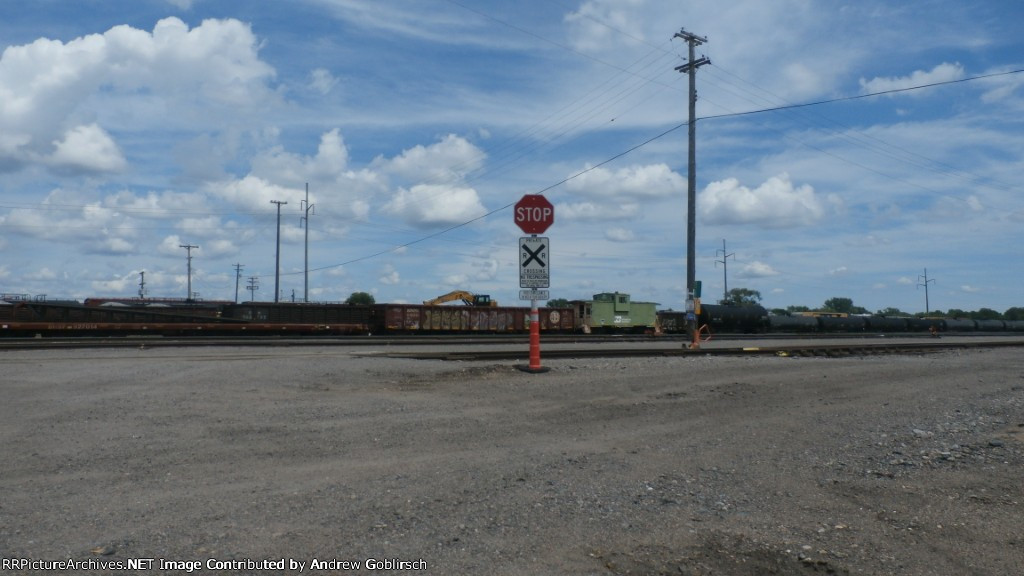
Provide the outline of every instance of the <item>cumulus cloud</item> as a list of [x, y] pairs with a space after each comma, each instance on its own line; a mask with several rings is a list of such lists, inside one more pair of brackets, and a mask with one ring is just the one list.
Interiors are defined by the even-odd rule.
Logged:
[[399, 155], [391, 159], [377, 158], [372, 165], [388, 174], [399, 176], [411, 182], [439, 183], [459, 181], [482, 166], [486, 156], [482, 150], [464, 138], [450, 133], [437, 142], [428, 146], [418, 145], [404, 151]]
[[707, 222], [713, 224], [752, 224], [767, 228], [784, 228], [810, 225], [820, 220], [825, 212], [823, 204], [810, 185], [795, 187], [786, 173], [768, 179], [754, 190], [743, 186], [734, 178], [710, 183], [698, 197], [698, 210]]
[[50, 163], [55, 166], [72, 172], [118, 172], [125, 168], [126, 162], [117, 145], [106, 131], [96, 124], [92, 124], [84, 126], [79, 126], [68, 131], [61, 140], [53, 142], [55, 149], [50, 159]]
[[298, 187], [312, 180], [337, 182], [345, 175], [349, 160], [348, 150], [340, 131], [335, 128], [321, 135], [316, 155], [309, 157], [289, 153], [280, 146], [275, 146], [257, 155], [252, 162], [252, 175], [265, 179]]
[[274, 75], [273, 69], [258, 58], [258, 42], [247, 24], [234, 20], [207, 20], [192, 30], [178, 18], [160, 19], [151, 33], [125, 25], [116, 26], [102, 34], [92, 34], [65, 42], [42, 38], [28, 44], [5, 48], [0, 58], [0, 165], [12, 171], [34, 162], [53, 162], [55, 166], [107, 171], [122, 169], [124, 162], [110, 134], [117, 129], [101, 123], [84, 125], [75, 118], [99, 116], [104, 109], [131, 98], [131, 104], [103, 122], [137, 128], [146, 123], [162, 123], [172, 117], [180, 126], [192, 121], [197, 129], [205, 129], [213, 117], [223, 123], [225, 118], [251, 110], [277, 96], [266, 84]]
[[755, 261], [744, 265], [740, 270], [740, 276], [747, 278], [755, 278], [775, 276], [779, 274], [774, 268], [767, 264], [759, 261]]
[[[943, 63], [936, 66], [930, 71], [917, 70], [907, 76], [899, 77], [877, 77], [870, 80], [860, 78], [861, 91], [866, 94], [896, 90], [959, 79], [964, 77], [964, 68], [958, 63]], [[914, 94], [916, 91], [911, 91], [907, 94]]]
[[687, 188], [686, 178], [671, 170], [666, 164], [634, 165], [614, 171], [601, 167], [591, 169], [587, 166], [588, 171], [566, 182], [566, 189], [585, 196], [605, 198], [613, 197], [623, 199], [639, 199], [662, 198], [682, 194]]
[[384, 206], [383, 210], [399, 217], [408, 224], [416, 227], [427, 228], [440, 225], [451, 225], [461, 223], [480, 216], [486, 211], [474, 189], [469, 187], [426, 184], [420, 184], [408, 189], [400, 188], [394, 198]]
[[297, 188], [289, 188], [275, 184], [255, 176], [250, 175], [237, 180], [212, 184], [207, 187], [210, 193], [227, 201], [235, 206], [249, 211], [260, 212], [269, 210], [268, 206], [276, 212], [276, 207], [270, 205], [271, 200], [286, 202], [290, 204], [298, 204], [300, 200], [304, 198], [304, 192], [300, 192]]

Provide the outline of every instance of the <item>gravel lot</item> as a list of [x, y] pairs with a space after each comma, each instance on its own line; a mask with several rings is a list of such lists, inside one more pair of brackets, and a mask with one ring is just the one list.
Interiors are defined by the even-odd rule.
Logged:
[[[525, 374], [512, 363], [446, 363], [365, 356], [365, 349], [315, 347], [11, 352], [0, 354], [2, 473], [0, 480], [0, 549], [4, 560], [83, 561], [98, 574], [106, 563], [153, 557], [148, 573], [181, 573], [194, 561], [202, 574], [295, 573], [307, 573], [757, 575], [773, 574], [1024, 575], [1024, 360], [1019, 349], [974, 350], [907, 356], [837, 358], [713, 357], [545, 361], [548, 374]], [[31, 567], [8, 564], [4, 573], [37, 574]], [[359, 562], [360, 570], [347, 571], [341, 561]]]

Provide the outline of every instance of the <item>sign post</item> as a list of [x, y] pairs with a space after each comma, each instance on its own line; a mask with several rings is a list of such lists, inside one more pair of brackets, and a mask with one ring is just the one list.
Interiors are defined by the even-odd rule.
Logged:
[[548, 238], [536, 236], [545, 232], [554, 223], [554, 207], [543, 195], [527, 194], [514, 206], [514, 220], [523, 232], [533, 236], [520, 238], [517, 249], [520, 254], [520, 287], [530, 289], [521, 291], [520, 296], [528, 296], [531, 302], [530, 323], [530, 347], [528, 371], [534, 373], [545, 372], [540, 360], [540, 328], [538, 298], [547, 293], [538, 289], [550, 287], [550, 243]]

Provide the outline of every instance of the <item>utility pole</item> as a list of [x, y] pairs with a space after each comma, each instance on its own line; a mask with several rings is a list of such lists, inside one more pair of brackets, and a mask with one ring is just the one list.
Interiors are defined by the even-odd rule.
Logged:
[[248, 279], [248, 283], [247, 290], [251, 291], [250, 301], [255, 303], [255, 297], [254, 295], [255, 291], [259, 289], [259, 278], [256, 276], [250, 276]]
[[237, 305], [238, 301], [239, 282], [241, 277], [241, 270], [245, 266], [237, 262], [234, 266], [236, 271], [236, 276], [235, 297], [234, 301]]
[[727, 277], [727, 259], [730, 257], [735, 257], [734, 253], [731, 254], [726, 252], [726, 240], [723, 238], [723, 249], [716, 251], [716, 257], [720, 252], [722, 255], [722, 260], [716, 260], [716, 263], [723, 263], [724, 288], [723, 293], [723, 304], [727, 303], [729, 299]]
[[269, 202], [277, 205], [277, 233], [275, 265], [275, 294], [274, 301], [275, 303], [279, 302], [279, 287], [280, 265], [280, 206], [288, 203], [285, 201], [272, 200]]
[[143, 269], [140, 273], [140, 278], [139, 289], [138, 293], [140, 299], [144, 300], [146, 295], [145, 284], [145, 272]]
[[[925, 288], [926, 308], [926, 315], [930, 312], [929, 303], [929, 298], [928, 287], [929, 283], [933, 283], [936, 281], [933, 279], [929, 279], [927, 273], [927, 268], [925, 268], [923, 276], [919, 275], [919, 283], [917, 284], [917, 288], [922, 286]], [[921, 281], [923, 277], [923, 282]]]
[[701, 65], [710, 64], [710, 60], [703, 56], [699, 59], [695, 59], [695, 47], [707, 42], [707, 38], [699, 37], [682, 29], [673, 36], [684, 39], [688, 45], [688, 62], [675, 68], [678, 72], [689, 74], [689, 118], [688, 123], [689, 135], [687, 217], [687, 275], [686, 288], [687, 300], [686, 304], [688, 332], [691, 336], [691, 342], [695, 342], [696, 324], [694, 293], [695, 281], [695, 250], [696, 234], [695, 230], [696, 210], [696, 153], [695, 149], [696, 139], [696, 71]]
[[304, 271], [304, 297], [303, 301], [308, 304], [309, 300], [308, 275], [309, 270], [308, 257], [309, 223], [309, 217], [311, 213], [315, 215], [315, 205], [309, 203], [309, 186], [306, 182], [306, 196], [304, 201], [302, 201], [302, 209], [305, 215], [300, 218], [300, 225], [304, 225], [305, 233], [305, 248]]
[[180, 248], [185, 248], [187, 251], [187, 295], [186, 302], [193, 302], [193, 297], [191, 285], [191, 277], [192, 273], [191, 262], [192, 259], [191, 250], [200, 247], [196, 245], [185, 244], [187, 245], [179, 245]]

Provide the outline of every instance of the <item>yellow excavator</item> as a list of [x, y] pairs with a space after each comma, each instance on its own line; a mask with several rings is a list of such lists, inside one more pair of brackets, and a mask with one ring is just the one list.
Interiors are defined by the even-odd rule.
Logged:
[[489, 295], [480, 295], [462, 290], [456, 290], [423, 302], [424, 305], [432, 306], [461, 300], [465, 304], [471, 306], [498, 307], [497, 301], [491, 299]]

